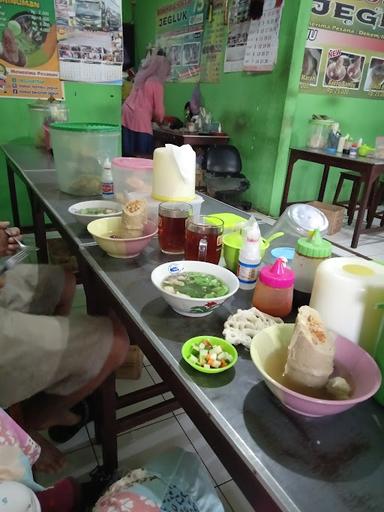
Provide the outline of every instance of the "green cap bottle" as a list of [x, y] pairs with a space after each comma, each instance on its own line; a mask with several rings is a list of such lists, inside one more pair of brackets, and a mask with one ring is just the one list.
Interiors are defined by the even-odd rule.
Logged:
[[300, 238], [297, 242], [296, 246], [296, 250], [298, 254], [312, 258], [327, 258], [331, 256], [332, 252], [332, 244], [329, 242], [323, 239], [318, 229], [316, 229], [310, 233], [308, 237], [304, 238]]

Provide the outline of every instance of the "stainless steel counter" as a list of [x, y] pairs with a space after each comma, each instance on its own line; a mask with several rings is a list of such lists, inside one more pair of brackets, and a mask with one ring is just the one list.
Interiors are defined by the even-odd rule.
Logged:
[[[196, 372], [182, 361], [180, 350], [183, 342], [190, 337], [203, 334], [220, 335], [226, 318], [238, 308], [249, 308], [251, 304], [251, 292], [240, 291], [208, 317], [190, 318], [178, 315], [166, 304], [150, 281], [150, 273], [159, 264], [169, 260], [159, 249], [155, 238], [142, 254], [131, 261], [114, 259], [105, 254], [98, 246], [87, 246], [89, 240], [83, 227], [77, 225], [67, 211], [69, 204], [77, 203], [78, 199], [56, 191], [54, 172], [39, 172], [17, 167], [27, 185], [43, 205], [50, 218], [78, 245], [81, 257], [86, 263], [92, 275], [99, 280], [105, 292], [111, 294], [133, 330], [138, 342], [192, 419], [216, 452], [256, 510], [274, 510], [260, 491], [260, 484], [283, 511], [295, 512], [382, 512], [384, 508], [384, 409], [371, 400], [339, 415], [321, 419], [306, 418], [286, 410], [267, 389], [251, 360], [247, 350], [239, 348], [239, 359], [234, 368], [221, 374], [209, 376]], [[206, 214], [224, 211], [245, 214], [206, 196], [202, 208]], [[10, 152], [13, 145], [6, 145], [6, 153]], [[261, 224], [262, 233], [266, 225]]]

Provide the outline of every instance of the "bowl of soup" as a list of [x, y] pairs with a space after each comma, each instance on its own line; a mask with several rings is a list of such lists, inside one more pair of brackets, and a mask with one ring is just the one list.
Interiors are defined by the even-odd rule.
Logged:
[[155, 268], [151, 275], [151, 280], [154, 285], [160, 292], [165, 301], [171, 306], [173, 310], [182, 315], [192, 317], [201, 317], [209, 315], [229, 298], [236, 293], [239, 287], [239, 282], [237, 277], [231, 272], [225, 268], [214, 264], [198, 261], [185, 260], [181, 261], [167, 262]]
[[341, 399], [331, 395], [326, 387], [320, 389], [307, 387], [295, 383], [284, 374], [284, 370], [288, 352], [288, 346], [294, 331], [294, 324], [279, 324], [265, 329], [256, 334], [251, 343], [250, 351], [253, 362], [261, 374], [267, 386], [270, 390], [285, 407], [299, 414], [312, 417], [319, 417], [332, 415], [340, 413], [368, 399], [375, 394], [379, 387], [381, 381], [380, 370], [372, 357], [358, 345], [339, 335], [335, 337], [335, 346], [334, 371], [331, 377], [341, 376], [347, 381], [351, 389], [350, 395]]
[[106, 217], [114, 217], [122, 215], [122, 208], [121, 204], [114, 201], [104, 200], [90, 200], [92, 201], [87, 201], [76, 203], [70, 206], [68, 210], [76, 219], [81, 224], [87, 225], [94, 220]]

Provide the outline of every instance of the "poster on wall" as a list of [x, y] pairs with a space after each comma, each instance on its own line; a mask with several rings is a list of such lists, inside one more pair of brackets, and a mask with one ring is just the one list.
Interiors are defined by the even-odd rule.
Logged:
[[169, 81], [174, 81], [197, 82], [200, 77], [200, 60], [203, 29], [205, 4], [204, 0], [178, 0], [172, 3], [167, 4], [159, 8], [156, 13], [156, 47], [164, 49], [172, 64]]
[[249, 29], [243, 67], [244, 71], [255, 72], [263, 72], [272, 71], [276, 63], [279, 43], [279, 34], [281, 18], [283, 6], [283, 0], [275, 0], [273, 1], [265, 2], [262, 16], [258, 19], [252, 20]]
[[60, 68], [60, 78], [64, 80], [99, 83], [121, 83], [122, 77], [123, 47], [121, 6], [121, 0], [55, 0], [58, 48]]
[[222, 50], [224, 41], [225, 29], [224, 21], [226, 4], [225, 0], [213, 0], [212, 9], [212, 18], [206, 20], [204, 27], [200, 65], [200, 82], [210, 82], [215, 83], [219, 82], [222, 60]]
[[229, 25], [225, 55], [224, 66], [224, 72], [237, 72], [243, 70], [244, 60], [250, 24], [249, 13], [250, 0], [233, 0], [230, 10], [229, 21]]
[[315, 0], [313, 4], [302, 69], [300, 86], [301, 90], [311, 93], [367, 98], [384, 98], [384, 0], [347, 0], [343, 1], [329, 0]]
[[63, 96], [62, 86], [59, 78], [59, 66], [57, 54], [55, 17], [53, 5], [49, 0], [0, 0], [0, 98], [25, 98], [46, 99], [52, 96], [60, 100]]

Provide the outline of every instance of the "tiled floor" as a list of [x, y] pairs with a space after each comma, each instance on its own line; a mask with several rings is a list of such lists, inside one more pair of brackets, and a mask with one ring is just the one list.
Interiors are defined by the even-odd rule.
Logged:
[[[195, 453], [200, 457], [208, 472], [223, 504], [226, 512], [249, 512], [253, 510], [218, 458], [183, 410], [179, 409], [173, 413], [168, 414], [119, 436], [118, 444], [119, 450], [120, 470], [134, 468], [146, 461], [149, 456], [159, 453], [173, 446], [178, 446]], [[71, 474], [76, 477], [86, 477], [95, 466], [100, 456], [100, 447], [91, 448], [86, 431], [82, 429], [73, 440], [60, 447], [67, 454], [68, 464], [63, 474]], [[160, 381], [160, 377], [146, 359], [140, 380], [118, 380], [118, 389], [121, 393], [139, 389]], [[375, 259], [384, 259], [384, 232], [373, 236], [362, 235], [357, 251]], [[353, 227], [345, 225], [340, 232], [330, 237], [330, 240], [349, 248]], [[84, 309], [85, 299], [82, 288], [78, 286], [74, 303], [75, 309]], [[147, 405], [168, 398], [168, 394], [162, 397], [155, 398], [143, 404]], [[42, 483], [49, 483], [51, 479], [39, 474]], [[137, 410], [141, 405], [135, 405], [128, 408], [132, 411]], [[273, 223], [272, 219], [265, 217], [265, 221]], [[55, 475], [55, 480], [61, 475]], [[91, 429], [90, 436], [94, 435]], [[344, 251], [340, 250], [341, 256]]]

